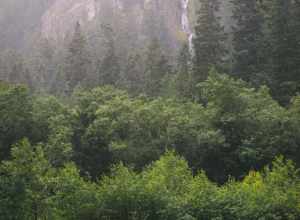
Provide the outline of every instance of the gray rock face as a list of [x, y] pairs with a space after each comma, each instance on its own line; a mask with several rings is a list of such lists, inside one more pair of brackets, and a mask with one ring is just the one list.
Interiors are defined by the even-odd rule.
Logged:
[[43, 37], [54, 40], [59, 40], [65, 38], [69, 31], [74, 27], [76, 22], [79, 22], [83, 24], [87, 24], [95, 19], [96, 14], [98, 9], [98, 5], [97, 5], [95, 0], [57, 0], [47, 11], [42, 18], [41, 33]]
[[[80, 22], [84, 28], [91, 30], [101, 23], [109, 23], [118, 31], [127, 32], [132, 43], [141, 42], [152, 34], [157, 37], [169, 47], [173, 48], [177, 48], [184, 42], [191, 42], [193, 33], [193, 25], [195, 22], [195, 13], [198, 9], [199, 5], [199, 0], [56, 0], [43, 16], [42, 19], [41, 31], [42, 37], [59, 42], [63, 40], [73, 32], [76, 22]], [[230, 6], [228, 6], [229, 0], [224, 0], [222, 3], [221, 13], [224, 23], [228, 23], [230, 19]]]
[[[84, 27], [91, 26], [100, 21], [106, 20], [106, 22], [113, 24], [119, 29], [122, 28], [129, 31], [136, 31], [140, 38], [148, 35], [150, 33], [145, 33], [145, 25], [148, 20], [152, 20], [162, 30], [162, 34], [172, 42], [182, 41], [187, 39], [190, 34], [191, 30], [187, 20], [187, 9], [186, 4], [189, 2], [185, 0], [57, 0], [47, 11], [42, 18], [41, 33], [43, 37], [57, 41], [62, 40], [71, 33], [77, 21], [80, 22]], [[121, 27], [117, 26], [119, 25], [124, 25]]]

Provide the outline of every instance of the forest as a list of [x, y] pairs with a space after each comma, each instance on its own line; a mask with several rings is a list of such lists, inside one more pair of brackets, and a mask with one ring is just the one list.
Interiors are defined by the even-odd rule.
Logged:
[[[11, 32], [0, 33], [0, 220], [267, 220], [300, 220], [300, 0], [229, 0], [232, 7], [231, 24], [224, 23], [220, 15], [221, 0], [197, 0], [201, 7], [197, 10], [193, 34], [183, 39], [178, 49], [169, 45], [162, 23], [150, 11], [143, 24], [145, 38], [135, 44], [135, 35], [119, 23], [101, 16], [96, 21], [97, 30], [89, 30], [77, 21], [72, 33], [63, 42], [55, 43], [48, 39], [32, 37], [26, 46], [19, 46], [20, 40], [8, 49], [4, 47], [16, 39], [8, 37]], [[0, 28], [15, 27], [13, 22], [9, 25], [2, 19], [0, 7]], [[48, 5], [39, 8], [33, 16], [38, 16]], [[17, 12], [25, 6], [19, 5]]]

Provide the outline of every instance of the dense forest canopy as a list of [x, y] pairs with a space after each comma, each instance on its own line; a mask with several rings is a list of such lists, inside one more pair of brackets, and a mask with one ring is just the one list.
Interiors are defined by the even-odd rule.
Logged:
[[[296, 0], [181, 0], [172, 5], [169, 1], [118, 0], [113, 2], [104, 0], [95, 1], [107, 10], [98, 15], [96, 6], [92, 23], [81, 20], [57, 24], [71, 30], [61, 42], [37, 31], [54, 11], [61, 5], [54, 1], [22, 1], [2, 0], [0, 4], [0, 85], [0, 220], [83, 220], [87, 219], [140, 220], [250, 220], [296, 220], [300, 219], [300, 34], [300, 2]], [[86, 4], [80, 0], [72, 12], [80, 17], [87, 11], [79, 9]], [[89, 12], [92, 1], [87, 1]], [[143, 19], [135, 17], [142, 14]]]

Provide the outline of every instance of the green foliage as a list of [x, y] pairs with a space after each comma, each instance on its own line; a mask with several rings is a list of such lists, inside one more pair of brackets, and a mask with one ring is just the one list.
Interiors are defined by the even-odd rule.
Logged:
[[292, 96], [299, 92], [299, 27], [300, 24], [299, 19], [299, 2], [291, 0], [276, 0], [274, 1], [267, 1], [263, 2], [264, 6], [264, 14], [266, 19], [265, 26], [266, 24], [265, 37], [268, 42], [267, 52], [266, 56], [268, 57], [267, 66], [267, 71], [272, 77], [274, 82], [271, 86], [273, 96], [283, 104], [287, 106]]
[[137, 95], [143, 92], [145, 81], [145, 75], [140, 73], [144, 72], [143, 71], [143, 65], [140, 64], [144, 62], [143, 57], [139, 54], [133, 53], [135, 54], [130, 54], [128, 58], [127, 57], [126, 66], [124, 72], [121, 78], [123, 79], [121, 85], [122, 88], [124, 88], [129, 91], [130, 94]]
[[[93, 101], [93, 109], [88, 117], [91, 120], [84, 120], [87, 122], [82, 131], [82, 135], [81, 144], [83, 148], [80, 154], [80, 160], [86, 157], [89, 164], [83, 166], [92, 166], [95, 171], [88, 169], [94, 175], [113, 161], [122, 161], [128, 164], [132, 164], [137, 168], [141, 169], [152, 161], [158, 159], [161, 154], [167, 149], [175, 149], [185, 155], [196, 169], [205, 163], [205, 158], [206, 146], [216, 146], [223, 142], [223, 139], [219, 132], [212, 126], [211, 120], [214, 116], [214, 111], [207, 112], [201, 105], [190, 103], [184, 103], [169, 99], [163, 99], [151, 100], [141, 97], [133, 99], [129, 98], [126, 94], [121, 94], [116, 96], [110, 93], [107, 100], [103, 100], [104, 96], [98, 92], [105, 90], [96, 89], [92, 91], [91, 95], [102, 101], [98, 105]], [[96, 163], [100, 160], [99, 156], [103, 158], [99, 168], [96, 164], [92, 165], [93, 161]], [[88, 110], [90, 106], [85, 106], [84, 111]]]
[[119, 59], [116, 53], [116, 46], [114, 34], [112, 27], [109, 25], [103, 25], [104, 33], [104, 37], [105, 45], [106, 49], [105, 56], [101, 62], [99, 69], [99, 76], [98, 80], [101, 85], [117, 85], [120, 77], [120, 72]]
[[65, 75], [66, 83], [68, 83], [69, 88], [65, 88], [68, 90], [72, 92], [75, 87], [83, 83], [83, 82], [88, 74], [89, 56], [87, 48], [87, 43], [84, 35], [81, 29], [80, 23], [78, 22], [75, 27], [73, 38], [68, 46], [68, 52], [67, 56], [65, 60]]
[[260, 1], [252, 0], [247, 0], [243, 1], [235, 0], [231, 0], [234, 7], [233, 19], [237, 22], [233, 28], [234, 32], [233, 36], [234, 56], [234, 62], [233, 73], [244, 80], [251, 81], [257, 77], [256, 75], [261, 71], [264, 59], [262, 50], [263, 48], [263, 16], [260, 9], [261, 5]]
[[194, 72], [193, 80], [196, 83], [206, 80], [208, 72], [211, 67], [216, 67], [220, 70], [222, 66], [225, 53], [225, 49], [224, 45], [226, 38], [224, 28], [221, 24], [220, 19], [217, 14], [220, 8], [220, 0], [199, 0], [201, 6], [197, 16], [197, 22], [195, 28], [195, 36], [193, 40], [194, 50], [193, 64]]
[[49, 199], [49, 203], [53, 208], [53, 212], [58, 220], [63, 219], [74, 220], [81, 219], [97, 219], [98, 214], [97, 205], [99, 204], [99, 200], [97, 197], [97, 186], [93, 183], [86, 179], [84, 179], [80, 176], [79, 171], [73, 163], [68, 163], [62, 168], [56, 171], [55, 177], [51, 179], [50, 184], [54, 193], [53, 193]]
[[[6, 196], [10, 196], [23, 199], [21, 201], [17, 201], [17, 210], [13, 210], [15, 205], [11, 203], [2, 204], [1, 209], [8, 210], [3, 219], [14, 219], [18, 216], [27, 219], [36, 219], [40, 217], [49, 215], [47, 202], [50, 192], [47, 186], [50, 176], [53, 175], [54, 170], [51, 169], [50, 165], [44, 156], [42, 149], [38, 147], [34, 149], [27, 140], [23, 140], [12, 149], [12, 160], [3, 162], [0, 170], [4, 180], [10, 180], [11, 186], [3, 185], [8, 187], [8, 193], [0, 199], [10, 201], [10, 198], [6, 198]], [[5, 193], [7, 189], [1, 187], [1, 192]], [[18, 202], [22, 204], [22, 206], [18, 206]], [[15, 192], [11, 191], [13, 189], [17, 189]]]
[[188, 44], [185, 44], [181, 50], [178, 57], [178, 61], [177, 72], [175, 78], [174, 86], [176, 90], [175, 89], [176, 93], [171, 90], [173, 96], [178, 96], [180, 97], [192, 99], [193, 95], [192, 91], [194, 91], [194, 87], [193, 89], [194, 84], [193, 80], [192, 63], [192, 58]]
[[16, 143], [20, 140], [25, 137], [31, 138], [33, 134], [32, 133], [32, 116], [31, 112], [32, 106], [32, 101], [29, 92], [27, 88], [23, 86], [9, 86], [5, 85], [1, 86], [0, 93], [0, 160], [8, 159], [10, 153], [10, 149], [11, 145]]
[[[298, 167], [300, 163], [300, 96], [292, 98], [299, 90], [299, 56], [300, 4], [298, 0], [232, 0], [234, 25], [227, 41], [219, 16], [221, 0], [201, 0], [193, 41], [193, 53], [185, 44], [176, 62], [166, 45], [174, 47], [172, 42], [163, 42], [167, 38], [166, 26], [157, 15], [164, 15], [163, 11], [154, 12], [156, 1], [149, 2], [145, 10], [145, 18], [141, 20], [146, 36], [135, 36], [133, 25], [123, 23], [128, 14], [117, 15], [107, 4], [102, 14], [101, 20], [104, 37], [86, 35], [78, 22], [66, 48], [56, 50], [47, 40], [40, 42], [33, 54], [4, 51], [0, 56], [0, 79], [15, 83], [25, 83], [36, 92], [52, 90], [65, 96], [64, 100], [49, 95], [31, 94], [25, 86], [0, 83], [0, 220], [39, 220], [43, 219], [64, 220], [88, 219], [93, 220], [194, 220], [198, 219], [227, 220], [237, 219], [242, 220], [300, 220], [300, 180]], [[23, 4], [13, 7], [6, 1], [0, 1], [0, 26], [6, 30], [11, 27], [1, 14], [13, 16], [13, 11], [25, 8]], [[232, 66], [233, 75], [248, 82], [216, 72]], [[36, 7], [41, 14], [45, 7], [32, 1], [27, 12]], [[19, 33], [0, 34], [4, 37], [0, 47], [12, 40], [7, 38]], [[227, 48], [232, 48], [231, 54], [225, 52], [225, 42], [231, 44]], [[133, 37], [129, 45], [125, 45], [127, 36]], [[83, 87], [103, 85], [89, 90]], [[112, 26], [108, 21], [113, 12]], [[125, 88], [126, 92], [110, 86]], [[148, 44], [144, 51], [140, 48]], [[275, 99], [286, 106], [281, 106]]]
[[98, 183], [93, 183], [79, 176], [79, 172], [73, 164], [66, 164], [61, 168], [57, 169], [52, 167], [45, 157], [42, 148], [31, 146], [27, 140], [22, 140], [12, 151], [13, 160], [4, 162], [1, 166], [0, 193], [1, 215], [0, 219], [55, 219], [59, 220], [66, 219], [126, 219], [130, 220], [135, 219], [176, 219], [180, 220], [187, 219], [266, 219], [270, 220], [277, 219], [286, 219], [295, 220], [300, 217], [300, 182], [299, 173], [292, 161], [286, 161], [281, 157], [277, 158], [270, 167], [266, 167], [262, 172], [251, 171], [241, 182], [231, 180], [223, 186], [218, 186], [210, 181], [202, 170], [198, 175], [193, 176], [187, 162], [173, 152], [168, 152], [157, 161], [140, 173], [134, 172], [131, 168], [127, 168], [122, 164], [113, 167], [110, 175], [102, 177]]
[[94, 185], [82, 179], [79, 175], [79, 173], [75, 166], [71, 164], [64, 165], [61, 169], [55, 169], [48, 161], [41, 146], [31, 146], [28, 140], [23, 140], [12, 148], [12, 160], [2, 162], [0, 169], [1, 176], [0, 187], [0, 202], [1, 206], [0, 213], [0, 219], [80, 219], [88, 216], [92, 216], [91, 209], [97, 201], [95, 195], [95, 189]]
[[35, 133], [37, 137], [41, 137], [39, 141], [44, 141], [47, 139], [51, 129], [51, 120], [52, 118], [62, 114], [62, 115], [66, 115], [67, 113], [66, 108], [56, 97], [52, 96], [35, 96], [33, 100], [32, 114], [33, 120], [35, 124], [35, 129], [34, 133]]
[[[207, 80], [198, 85], [199, 94], [197, 100], [202, 101], [203, 105], [179, 99], [162, 98], [152, 99], [141, 96], [137, 97], [131, 97], [126, 92], [109, 87], [96, 88], [91, 90], [76, 90], [68, 106], [64, 105], [57, 98], [49, 96], [37, 96], [31, 97], [24, 87], [17, 87], [3, 86], [3, 119], [7, 120], [6, 126], [15, 126], [15, 130], [9, 129], [12, 135], [17, 135], [12, 140], [8, 141], [9, 134], [4, 133], [1, 139], [6, 153], [4, 160], [8, 158], [11, 144], [15, 143], [27, 136], [34, 145], [39, 143], [51, 165], [55, 167], [62, 167], [66, 162], [73, 161], [78, 165], [82, 174], [89, 175], [95, 179], [104, 173], [109, 171], [110, 166], [121, 161], [140, 170], [153, 161], [158, 159], [167, 149], [173, 149], [185, 157], [194, 172], [200, 169], [204, 169], [209, 177], [218, 182], [225, 182], [230, 174], [241, 179], [251, 168], [260, 169], [280, 154], [293, 159], [299, 165], [299, 124], [296, 99], [289, 109], [279, 106], [277, 102], [272, 99], [267, 88], [253, 89], [241, 80], [235, 80], [225, 75], [214, 73], [213, 69]], [[23, 91], [11, 96], [10, 92], [17, 90]], [[23, 112], [15, 109], [21, 103]]]
[[[217, 110], [215, 121], [217, 127], [226, 138], [224, 148], [219, 151], [225, 153], [222, 157], [223, 167], [230, 166], [230, 173], [236, 176], [240, 175], [241, 170], [247, 171], [251, 168], [260, 168], [265, 165], [265, 161], [271, 161], [277, 155], [281, 153], [287, 155], [290, 151], [297, 152], [292, 147], [288, 149], [284, 146], [291, 146], [291, 140], [287, 133], [291, 131], [294, 133], [290, 127], [291, 123], [288, 118], [286, 110], [281, 107], [271, 97], [267, 88], [263, 87], [256, 90], [249, 87], [242, 81], [238, 80], [234, 80], [228, 76], [212, 73], [206, 82], [199, 84], [201, 92], [200, 96], [202, 100], [206, 100], [207, 108], [211, 108]], [[227, 160], [228, 155], [231, 159]]]
[[84, 172], [88, 171], [91, 176], [95, 177], [107, 170], [110, 165], [112, 161], [112, 156], [108, 148], [107, 144], [102, 142], [103, 137], [97, 135], [89, 138], [87, 134], [88, 129], [91, 130], [91, 125], [95, 121], [96, 117], [96, 113], [98, 109], [107, 102], [108, 102], [112, 99], [124, 99], [128, 98], [127, 94], [124, 91], [116, 90], [109, 86], [101, 88], [96, 88], [90, 91], [79, 91], [75, 93], [73, 98], [75, 105], [74, 112], [72, 115], [73, 122], [72, 125], [73, 136], [71, 141], [73, 146], [74, 154], [74, 159], [76, 163]]
[[185, 160], [177, 156], [172, 152], [167, 152], [160, 160], [156, 162], [141, 173], [137, 174], [130, 169], [126, 168], [122, 165], [115, 167], [112, 172], [113, 173], [111, 177], [104, 177], [100, 184], [100, 197], [102, 201], [102, 210], [104, 217], [112, 219], [147, 219], [151, 220], [158, 219], [181, 219], [181, 217], [184, 213], [183, 205], [185, 204], [185, 194], [188, 193], [188, 186], [193, 177], [189, 168]]
[[[0, 100], [3, 125], [13, 129], [3, 130], [11, 132], [14, 138], [7, 142], [8, 133], [3, 133], [0, 139], [6, 145], [6, 155], [0, 169], [0, 204], [2, 208], [0, 212], [2, 219], [130, 219], [251, 219], [286, 219], [297, 220], [300, 216], [300, 195], [299, 174], [296, 168], [299, 164], [300, 142], [299, 97], [295, 97], [288, 108], [281, 107], [270, 95], [267, 87], [251, 88], [247, 83], [216, 72], [212, 70], [207, 80], [198, 85], [199, 94], [197, 99], [203, 103], [191, 102], [181, 99], [159, 98], [153, 99], [143, 96], [131, 97], [126, 92], [110, 87], [101, 87], [90, 90], [76, 90], [67, 105], [52, 96], [39, 95], [31, 96], [24, 87], [2, 84], [0, 90]], [[279, 157], [270, 167], [263, 168], [281, 154], [290, 159], [294, 159], [296, 165]], [[19, 142], [24, 136], [29, 139]], [[19, 143], [11, 148], [12, 144]]]
[[163, 84], [162, 84], [164, 77], [170, 73], [170, 67], [166, 56], [162, 50], [160, 43], [155, 37], [150, 43], [145, 53], [146, 58], [145, 69], [145, 93], [151, 97], [155, 97], [161, 95], [162, 91]]
[[122, 165], [114, 168], [113, 173], [111, 177], [104, 177], [100, 184], [100, 191], [99, 195], [101, 199], [101, 207], [100, 211], [101, 215], [101, 219], [128, 219], [168, 219], [166, 211], [167, 202], [164, 195], [157, 194], [147, 190], [144, 185], [145, 183], [141, 175], [136, 174], [131, 170], [126, 168]]

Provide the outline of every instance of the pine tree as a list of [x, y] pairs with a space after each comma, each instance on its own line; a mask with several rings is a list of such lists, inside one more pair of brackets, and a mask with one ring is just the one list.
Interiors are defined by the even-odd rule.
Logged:
[[290, 51], [290, 43], [288, 37], [290, 32], [290, 28], [288, 24], [290, 15], [290, 8], [291, 0], [274, 0], [269, 7], [269, 12], [270, 12], [268, 24], [270, 28], [271, 35], [270, 36], [271, 47], [270, 56], [272, 59], [272, 71], [275, 75], [275, 78], [281, 81], [285, 80], [287, 78], [287, 74], [290, 70], [289, 69], [288, 60], [290, 59], [289, 55]]
[[195, 35], [193, 40], [194, 52], [193, 62], [194, 70], [194, 81], [197, 82], [205, 80], [211, 67], [216, 67], [217, 69], [221, 69], [223, 63], [223, 59], [225, 54], [225, 49], [224, 42], [226, 39], [226, 35], [222, 26], [220, 22], [220, 19], [217, 14], [219, 10], [219, 0], [200, 0], [201, 7], [198, 13], [198, 17], [197, 22], [195, 29]]
[[100, 61], [99, 76], [99, 80], [100, 84], [104, 85], [117, 85], [120, 78], [120, 68], [119, 59], [116, 53], [114, 34], [114, 32], [110, 25], [102, 25], [103, 29], [105, 45], [106, 49], [105, 55], [101, 62]]
[[299, 85], [300, 81], [300, 1], [298, 0], [293, 0], [292, 3], [291, 8], [289, 25], [291, 32], [289, 38], [291, 42], [291, 52], [290, 56], [292, 64], [291, 76], [291, 80], [297, 80]]
[[8, 81], [12, 83], [21, 83], [22, 81], [22, 77], [23, 77], [25, 72], [24, 63], [22, 56], [16, 53], [13, 53], [10, 58], [11, 60], [11, 64], [8, 77]]
[[300, 39], [299, 35], [300, 19], [300, 10], [299, 1], [287, 0], [276, 0], [272, 1], [267, 1], [266, 5], [267, 23], [270, 33], [268, 37], [270, 44], [268, 57], [270, 58], [269, 72], [271, 73], [275, 83], [272, 86], [273, 93], [278, 100], [283, 104], [289, 103], [291, 96], [295, 95], [296, 92], [299, 91], [300, 77], [299, 71], [300, 67]]
[[166, 57], [163, 53], [160, 45], [158, 40], [155, 37], [150, 43], [147, 49], [145, 59], [145, 92], [150, 96], [155, 97], [153, 96], [158, 96], [161, 94], [161, 90], [163, 85], [163, 80], [166, 75], [170, 72], [170, 67], [168, 63], [168, 61]]
[[86, 76], [88, 71], [89, 61], [89, 57], [87, 49], [87, 43], [85, 37], [82, 32], [80, 23], [78, 22], [76, 25], [73, 37], [68, 47], [68, 55], [66, 59], [66, 68], [65, 70], [66, 78], [71, 90], [78, 85], [82, 84]]
[[187, 98], [191, 98], [192, 96], [193, 87], [192, 78], [192, 59], [189, 47], [189, 45], [185, 43], [179, 53], [177, 64], [177, 68], [176, 70], [177, 72], [175, 82], [176, 90], [179, 96]]
[[0, 81], [6, 81], [7, 70], [4, 57], [4, 54], [0, 53]]
[[261, 68], [262, 56], [262, 52], [260, 51], [262, 48], [263, 32], [262, 28], [263, 24], [263, 17], [259, 9], [259, 2], [256, 0], [232, 0], [232, 4], [234, 7], [233, 13], [233, 17], [236, 23], [233, 27], [233, 33], [234, 61], [233, 74], [245, 80], [249, 81], [256, 74], [263, 70]]
[[27, 88], [34, 89], [34, 84], [33, 80], [32, 75], [28, 68], [26, 68], [24, 72], [24, 74], [22, 78], [22, 83], [23, 83], [29, 87]]
[[56, 86], [58, 85], [52, 85], [57, 83], [53, 82], [55, 77], [56, 77], [56, 68], [54, 61], [56, 57], [55, 56], [55, 52], [54, 48], [47, 39], [41, 39], [40, 41], [36, 43], [36, 48], [34, 48], [33, 55], [31, 59], [30, 71], [32, 75], [34, 75], [36, 79], [35, 87], [39, 87], [41, 89], [45, 89], [49, 91], [51, 88]]
[[125, 88], [132, 94], [137, 94], [141, 92], [142, 90], [143, 85], [144, 81], [142, 71], [143, 73], [143, 68], [141, 64], [142, 62], [142, 57], [137, 53], [129, 55], [127, 60], [123, 76], [123, 83]]

